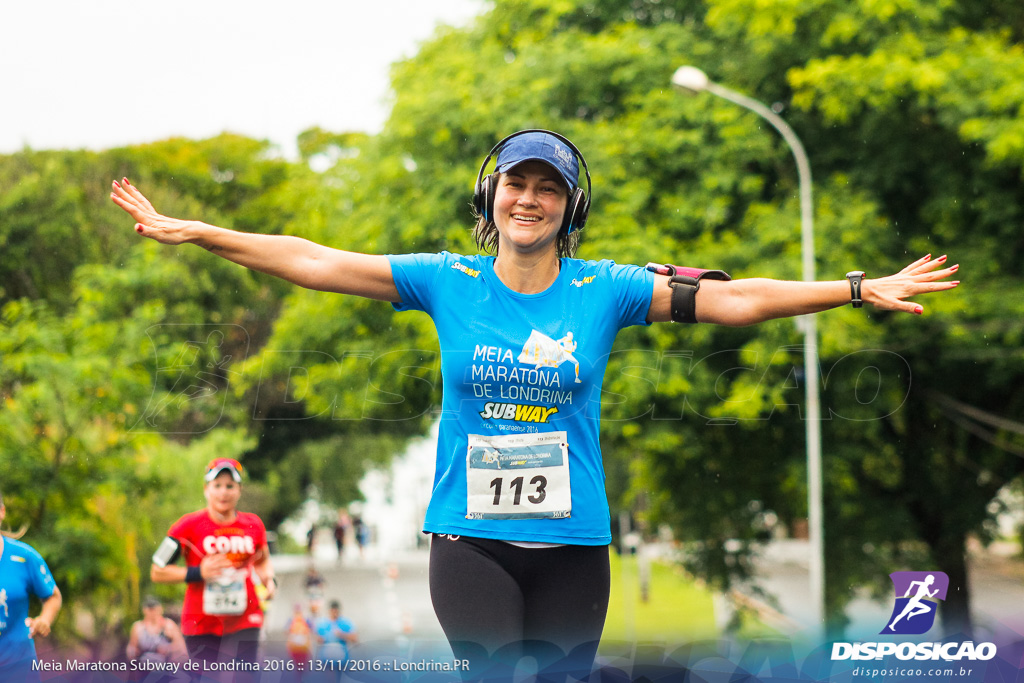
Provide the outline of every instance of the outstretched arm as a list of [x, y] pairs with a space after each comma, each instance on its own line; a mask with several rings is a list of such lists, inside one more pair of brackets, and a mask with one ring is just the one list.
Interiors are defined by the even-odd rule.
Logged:
[[396, 302], [400, 300], [391, 272], [390, 264], [384, 256], [369, 255], [329, 248], [295, 236], [252, 234], [230, 230], [196, 221], [181, 220], [159, 214], [145, 196], [125, 178], [121, 183], [112, 182], [111, 199], [136, 221], [135, 232], [164, 244], [175, 245], [187, 243], [197, 244], [217, 255], [251, 269], [269, 274], [309, 289], [358, 295], [379, 300]]
[[[745, 326], [773, 319], [813, 313], [841, 306], [850, 302], [850, 287], [847, 280], [810, 282], [786, 281], [758, 278], [727, 281], [702, 280], [696, 295], [696, 315], [699, 322], [736, 326]], [[923, 306], [906, 299], [923, 293], [943, 291], [956, 287], [960, 281], [945, 281], [958, 270], [958, 265], [942, 268], [946, 261], [945, 255], [935, 260], [926, 255], [891, 276], [862, 280], [861, 299], [877, 308], [919, 314], [923, 312]], [[656, 275], [648, 320], [652, 322], [671, 320], [671, 290], [666, 276]]]

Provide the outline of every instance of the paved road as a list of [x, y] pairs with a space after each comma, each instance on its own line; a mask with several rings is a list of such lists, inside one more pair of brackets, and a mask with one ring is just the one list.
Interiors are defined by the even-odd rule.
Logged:
[[[981, 632], [1004, 631], [1008, 629], [1024, 635], [1024, 563], [993, 552], [974, 548], [969, 559], [972, 615], [976, 626]], [[807, 599], [808, 590], [807, 541], [786, 540], [772, 543], [755, 563], [762, 587], [777, 600], [774, 604], [780, 613], [782, 630], [796, 633], [812, 621]], [[854, 598], [846, 609], [851, 622], [846, 635], [851, 638], [869, 638], [878, 634], [888, 619], [892, 608], [891, 598], [880, 602], [865, 596]]]
[[[314, 557], [315, 566], [325, 579], [324, 603], [337, 598], [342, 604], [343, 614], [353, 622], [360, 636], [360, 644], [351, 650], [353, 659], [400, 655], [417, 660], [448, 661], [452, 656], [429, 601], [426, 550], [394, 554], [386, 559], [370, 555], [365, 559], [347, 556], [340, 565], [334, 558]], [[302, 581], [310, 561], [304, 556], [274, 556], [275, 569], [280, 581], [278, 594], [268, 610], [266, 633], [268, 654], [280, 654], [295, 603], [307, 610], [309, 601]]]
[[[325, 600], [340, 599], [344, 614], [355, 623], [363, 642], [352, 651], [353, 658], [400, 655], [415, 660], [450, 661], [452, 656], [431, 606], [427, 582], [427, 552], [423, 550], [382, 557], [371, 554], [365, 559], [350, 555], [340, 564], [329, 554], [319, 553], [313, 561], [326, 580]], [[971, 590], [976, 625], [982, 629], [1013, 630], [1024, 635], [1024, 564], [994, 555], [975, 552], [972, 562]], [[807, 542], [783, 541], [769, 546], [757, 563], [761, 586], [775, 598], [777, 628], [796, 636], [811, 621], [807, 603]], [[267, 654], [284, 654], [283, 642], [294, 604], [309, 605], [302, 580], [309, 561], [305, 556], [274, 556], [275, 567], [280, 580], [280, 593], [271, 605], [267, 621]], [[891, 603], [858, 596], [847, 609], [852, 621], [847, 633], [850, 638], [875, 636], [890, 615]]]

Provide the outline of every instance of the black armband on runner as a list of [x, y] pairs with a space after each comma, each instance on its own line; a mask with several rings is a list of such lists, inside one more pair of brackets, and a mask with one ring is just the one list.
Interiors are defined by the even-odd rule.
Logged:
[[173, 564], [179, 557], [181, 548], [180, 543], [175, 539], [168, 536], [163, 540], [154, 553], [152, 557], [152, 563], [160, 568], [164, 568], [169, 564]]
[[700, 285], [700, 280], [705, 278], [723, 281], [731, 281], [731, 276], [721, 270], [708, 270], [664, 264], [648, 263], [646, 269], [657, 274], [669, 276], [668, 286], [672, 289], [671, 302], [671, 321], [681, 323], [697, 323], [695, 308], [695, 297]]
[[197, 564], [197, 566], [191, 566], [187, 567], [185, 579], [185, 583], [193, 583], [203, 581], [200, 568]]

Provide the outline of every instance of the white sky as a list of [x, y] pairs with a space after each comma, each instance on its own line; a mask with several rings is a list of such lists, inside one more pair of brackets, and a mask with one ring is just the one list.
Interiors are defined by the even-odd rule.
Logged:
[[101, 149], [179, 136], [206, 138], [226, 130], [275, 142], [290, 156], [298, 132], [315, 125], [331, 131], [379, 131], [388, 113], [389, 65], [416, 52], [419, 44], [433, 35], [439, 23], [462, 27], [487, 8], [483, 0], [189, 0], [98, 2], [94, 0], [0, 0], [0, 154], [14, 152], [27, 145], [35, 149], [78, 148]]

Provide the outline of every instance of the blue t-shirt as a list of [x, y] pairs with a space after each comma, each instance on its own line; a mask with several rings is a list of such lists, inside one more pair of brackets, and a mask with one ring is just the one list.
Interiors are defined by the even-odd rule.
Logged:
[[24, 624], [29, 615], [29, 597], [34, 594], [43, 601], [54, 593], [56, 585], [48, 566], [38, 552], [28, 545], [14, 539], [4, 538], [3, 550], [0, 556], [0, 668], [22, 661], [35, 659], [36, 654], [33, 641], [29, 637], [29, 628]]
[[332, 660], [347, 661], [349, 654], [347, 641], [340, 636], [338, 632], [351, 634], [354, 630], [354, 623], [343, 617], [333, 620], [327, 617], [321, 617], [316, 620], [313, 626], [318, 636], [324, 640], [317, 648], [317, 658], [323, 660]]
[[425, 311], [434, 320], [440, 343], [443, 386], [442, 412], [433, 490], [423, 529], [428, 532], [530, 542], [602, 545], [611, 542], [610, 519], [599, 440], [600, 394], [608, 356], [619, 329], [646, 323], [653, 287], [653, 274], [637, 266], [562, 258], [556, 282], [539, 294], [521, 294], [506, 287], [494, 273], [494, 257], [442, 253], [388, 256], [400, 300], [395, 309]]

